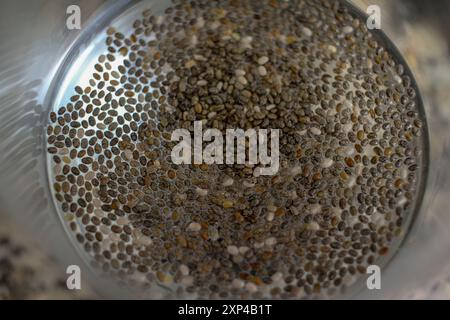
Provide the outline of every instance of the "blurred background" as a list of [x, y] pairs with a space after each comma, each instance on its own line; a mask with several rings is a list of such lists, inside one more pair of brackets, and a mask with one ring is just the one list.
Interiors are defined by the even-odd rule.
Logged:
[[[82, 8], [82, 25], [92, 20], [93, 11], [104, 1], [25, 0], [0, 0], [0, 209], [0, 299], [94, 299], [103, 296], [85, 283], [81, 291], [69, 291], [66, 286], [65, 266], [76, 258], [76, 254], [69, 244], [58, 220], [48, 218], [48, 212], [53, 210], [48, 202], [47, 185], [41, 181], [34, 184], [25, 184], [19, 180], [38, 181], [42, 176], [43, 164], [39, 157], [43, 147], [42, 135], [48, 107], [42, 105], [45, 84], [52, 72], [51, 65], [61, 57], [68, 46], [78, 35], [79, 31], [68, 31], [65, 27], [65, 11], [68, 5], [76, 3]], [[369, 5], [379, 5], [381, 9], [381, 27], [403, 54], [415, 76], [422, 94], [430, 128], [431, 165], [425, 201], [422, 212], [413, 229], [412, 235], [385, 275], [398, 281], [385, 281], [385, 292], [359, 298], [450, 299], [450, 213], [447, 199], [450, 194], [450, 122], [450, 31], [448, 25], [450, 13], [450, 0], [423, 1], [419, 0], [356, 0], [352, 2], [364, 12]], [[12, 158], [16, 166], [10, 166]]]

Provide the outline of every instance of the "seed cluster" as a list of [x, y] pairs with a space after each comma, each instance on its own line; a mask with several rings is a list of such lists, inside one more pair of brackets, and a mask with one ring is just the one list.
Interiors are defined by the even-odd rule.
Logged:
[[[48, 129], [48, 152], [53, 161], [54, 193], [78, 241], [104, 271], [117, 275], [127, 284], [170, 288], [175, 295], [216, 298], [294, 298], [333, 294], [338, 289], [349, 285], [381, 256], [386, 255], [393, 240], [403, 235], [402, 223], [411, 208], [416, 189], [420, 151], [418, 143], [422, 125], [417, 110], [415, 92], [409, 77], [358, 18], [352, 16], [341, 2], [314, 0], [277, 1], [279, 0], [177, 1], [161, 15], [153, 15], [148, 9], [133, 25], [133, 31], [127, 36], [110, 27], [107, 31], [107, 52], [99, 57], [88, 87], [76, 87], [70, 102], [51, 114]], [[174, 165], [169, 155], [175, 143], [169, 140], [174, 129], [185, 128], [193, 131], [193, 122], [202, 120], [206, 128], [267, 128], [280, 129], [280, 171], [275, 176], [257, 176], [252, 165]]]

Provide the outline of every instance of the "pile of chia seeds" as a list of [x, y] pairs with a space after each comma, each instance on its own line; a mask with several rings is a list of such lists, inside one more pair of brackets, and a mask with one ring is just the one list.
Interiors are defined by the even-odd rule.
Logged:
[[[419, 178], [422, 124], [417, 108], [416, 92], [402, 66], [372, 35], [363, 21], [349, 13], [342, 1], [300, 0], [223, 0], [215, 1], [175, 1], [164, 13], [154, 14], [147, 9], [133, 25], [132, 34], [123, 34], [112, 26], [106, 32], [107, 51], [99, 57], [88, 86], [76, 86], [69, 102], [51, 114], [47, 133], [55, 199], [77, 240], [97, 267], [119, 279], [124, 284], [149, 290], [164, 290], [167, 297], [230, 298], [301, 298], [317, 296], [331, 296], [365, 276], [367, 266], [390, 254], [391, 245], [405, 235], [404, 221], [412, 211]], [[258, 176], [253, 165], [175, 165], [170, 156], [176, 142], [170, 140], [172, 131], [182, 128], [193, 131], [195, 121], [202, 121], [205, 128], [228, 129], [280, 129], [280, 171], [274, 176]]]

